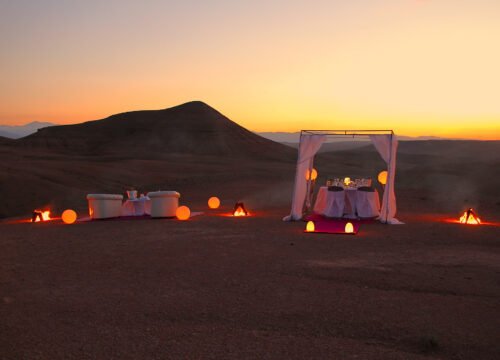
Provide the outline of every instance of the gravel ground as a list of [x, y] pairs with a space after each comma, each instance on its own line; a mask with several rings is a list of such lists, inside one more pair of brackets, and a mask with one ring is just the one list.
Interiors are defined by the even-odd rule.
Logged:
[[[284, 223], [279, 220], [288, 210], [283, 207], [258, 211], [246, 219], [219, 216], [230, 208], [227, 203], [225, 209], [209, 212], [185, 222], [173, 220], [144, 220], [83, 222], [68, 226], [55, 221], [43, 224], [0, 222], [0, 359], [154, 359], [177, 358], [195, 359], [248, 358], [413, 359], [436, 358], [463, 359], [500, 359], [500, 244], [500, 227], [493, 225], [476, 227], [447, 223], [438, 215], [417, 216], [410, 213], [402, 216], [405, 226], [389, 226], [376, 223], [363, 225], [357, 236], [302, 233], [305, 223]], [[199, 203], [193, 210], [207, 210]]]

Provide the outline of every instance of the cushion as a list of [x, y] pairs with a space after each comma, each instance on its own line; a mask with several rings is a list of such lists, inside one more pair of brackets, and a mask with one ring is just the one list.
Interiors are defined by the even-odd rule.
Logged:
[[123, 199], [123, 195], [115, 194], [88, 194], [87, 197], [87, 199], [101, 200], [121, 200]]
[[173, 197], [180, 198], [180, 194], [178, 192], [174, 191], [156, 191], [154, 192], [150, 192], [146, 195], [151, 198], [160, 197]]

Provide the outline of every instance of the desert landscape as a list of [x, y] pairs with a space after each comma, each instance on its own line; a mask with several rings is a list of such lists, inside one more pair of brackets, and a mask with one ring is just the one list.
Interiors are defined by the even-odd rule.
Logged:
[[[289, 213], [298, 150], [260, 137], [245, 129], [205, 103], [196, 101], [163, 110], [128, 112], [81, 124], [49, 127], [18, 140], [0, 138], [0, 297], [0, 359], [133, 359], [198, 358], [259, 359], [289, 358], [346, 359], [498, 359], [500, 355], [500, 244], [500, 141], [431, 140], [399, 142], [396, 182], [397, 216], [405, 225], [387, 225], [376, 222], [362, 224], [358, 235], [304, 234], [305, 222], [282, 223], [281, 218]], [[55, 215], [70, 207], [82, 217], [88, 216], [86, 193], [123, 193], [132, 186], [141, 192], [156, 190], [176, 190], [182, 195], [179, 202], [202, 214], [183, 222], [173, 219], [80, 221], [68, 226], [57, 220], [35, 224], [26, 222], [35, 208], [49, 208]], [[369, 142], [364, 146], [331, 146], [316, 157], [314, 167], [319, 171], [318, 184], [324, 184], [329, 176], [375, 176], [386, 165]], [[481, 218], [484, 225], [470, 226], [456, 223], [460, 215], [471, 206]], [[252, 216], [241, 218], [228, 216], [236, 201], [243, 201]], [[207, 198], [218, 195], [223, 205], [218, 210], [207, 209]]]

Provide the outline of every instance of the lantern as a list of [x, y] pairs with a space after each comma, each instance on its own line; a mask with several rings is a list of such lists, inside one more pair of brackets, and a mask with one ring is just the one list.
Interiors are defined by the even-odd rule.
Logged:
[[346, 177], [344, 180], [344, 183], [347, 187], [351, 182], [351, 181], [350, 177]]
[[306, 232], [314, 232], [315, 230], [315, 225], [313, 221], [308, 221], [306, 225]]
[[66, 209], [62, 214], [62, 221], [66, 224], [72, 224], [76, 221], [77, 217], [77, 214], [74, 210], [70, 209]]
[[354, 228], [352, 223], [351, 222], [347, 222], [345, 226], [345, 233], [352, 233], [354, 232]]
[[190, 213], [191, 215], [190, 209], [186, 206], [181, 206], [177, 208], [176, 213], [176, 217], [180, 220], [185, 221], [183, 220], [188, 220], [190, 217]]
[[215, 209], [219, 208], [220, 204], [220, 201], [218, 197], [210, 197], [208, 201], [208, 205], [210, 209]]
[[385, 169], [378, 174], [378, 181], [383, 185], [385, 185], [387, 181], [388, 172]]
[[306, 173], [306, 180], [311, 180], [313, 181], [317, 179], [318, 173], [316, 169], [314, 167], [310, 172], [309, 168]]

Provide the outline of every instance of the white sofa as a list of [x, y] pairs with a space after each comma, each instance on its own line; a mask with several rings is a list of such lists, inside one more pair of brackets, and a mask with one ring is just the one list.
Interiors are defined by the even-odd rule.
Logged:
[[121, 209], [122, 205], [123, 195], [113, 194], [88, 194], [87, 197], [90, 217], [93, 219], [102, 219], [119, 217], [121, 214]]
[[180, 194], [175, 191], [157, 191], [155, 192], [150, 192], [146, 195], [151, 199], [151, 217], [154, 218], [171, 217], [175, 217], [179, 202]]

